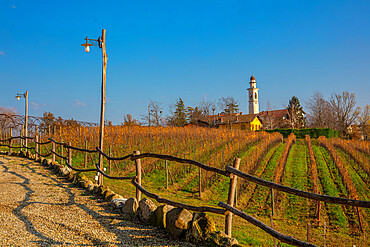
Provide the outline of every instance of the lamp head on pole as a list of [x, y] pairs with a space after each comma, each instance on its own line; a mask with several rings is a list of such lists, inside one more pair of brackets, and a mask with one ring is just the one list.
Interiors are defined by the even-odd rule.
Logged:
[[20, 100], [21, 96], [17, 95], [18, 96], [14, 96], [16, 97], [18, 101]]
[[80, 45], [85, 47], [85, 51], [88, 53], [90, 50], [90, 46], [94, 46], [92, 44], [88, 43], [88, 37], [85, 38], [86, 41], [87, 42]]

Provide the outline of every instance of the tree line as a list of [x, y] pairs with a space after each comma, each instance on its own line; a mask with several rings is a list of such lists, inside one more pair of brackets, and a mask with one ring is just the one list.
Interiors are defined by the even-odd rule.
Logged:
[[163, 109], [160, 103], [152, 100], [148, 106], [148, 113], [141, 116], [142, 123], [133, 118], [131, 114], [125, 114], [124, 119], [123, 125], [136, 125], [159, 126], [167, 126], [182, 127], [189, 124], [198, 125], [199, 121], [205, 117], [217, 114], [226, 114], [231, 115], [239, 112], [239, 104], [237, 100], [231, 96], [226, 97], [222, 97], [216, 101], [207, 100], [203, 99], [198, 103], [194, 106], [186, 106], [185, 103], [181, 97], [172, 105], [169, 106], [169, 110], [170, 114], [167, 116], [163, 116]]
[[307, 122], [309, 127], [318, 128], [331, 128], [339, 131], [342, 136], [352, 136], [359, 132], [353, 131], [353, 128], [358, 128], [364, 134], [365, 138], [370, 136], [370, 105], [368, 104], [362, 108], [357, 106], [355, 94], [346, 91], [341, 93], [333, 93], [329, 99], [325, 99], [323, 95], [318, 90], [309, 99], [306, 104], [307, 106]]

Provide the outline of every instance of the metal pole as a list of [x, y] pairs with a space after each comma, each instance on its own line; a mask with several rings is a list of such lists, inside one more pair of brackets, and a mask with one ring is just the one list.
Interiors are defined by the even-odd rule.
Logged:
[[[24, 96], [25, 96], [25, 137], [29, 136], [28, 135], [28, 92], [27, 90]], [[27, 137], [25, 140], [25, 145], [27, 148]]]
[[[100, 133], [99, 144], [99, 148], [103, 151], [104, 130], [105, 105], [105, 97], [106, 77], [107, 57], [105, 43], [105, 35], [106, 31], [104, 28], [102, 31], [102, 38], [101, 36], [102, 42], [102, 55], [103, 59], [102, 78], [102, 86], [101, 90], [102, 94], [101, 99], [101, 107], [100, 126]], [[103, 169], [103, 157], [101, 153], [99, 153], [99, 166], [102, 171]], [[102, 174], [99, 173], [98, 181], [98, 185], [102, 185], [103, 181]]]

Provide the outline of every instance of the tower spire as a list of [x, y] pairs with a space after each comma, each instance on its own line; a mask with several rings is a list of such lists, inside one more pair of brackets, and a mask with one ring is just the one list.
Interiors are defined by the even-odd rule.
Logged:
[[249, 81], [250, 87], [246, 90], [248, 90], [249, 102], [249, 114], [258, 114], [259, 112], [258, 92], [259, 88], [256, 87], [256, 80], [253, 74], [252, 75], [250, 78], [250, 83]]

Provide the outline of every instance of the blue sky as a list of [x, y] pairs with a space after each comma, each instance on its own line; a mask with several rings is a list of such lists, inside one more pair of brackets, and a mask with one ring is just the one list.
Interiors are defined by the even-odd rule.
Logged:
[[247, 88], [251, 73], [255, 75], [260, 92], [260, 110], [266, 110], [268, 101], [277, 109], [284, 107], [292, 96], [297, 96], [303, 104], [317, 89], [327, 98], [333, 93], [346, 91], [355, 92], [359, 107], [370, 103], [370, 1], [303, 1], [82, 1], [15, 1], [1, 0], [0, 7], [0, 106], [15, 108], [19, 113], [24, 113], [24, 104], [14, 98], [17, 92], [22, 93], [29, 90], [30, 115], [39, 116], [46, 111], [53, 112], [56, 116], [94, 122], [99, 122], [102, 59], [100, 49], [93, 47], [90, 53], [85, 53], [80, 44], [84, 42], [84, 37], [99, 38], [102, 28], [106, 29], [106, 44], [108, 57], [106, 118], [117, 124], [123, 121], [123, 115], [129, 113], [138, 119], [147, 112], [147, 106], [151, 100], [160, 102], [166, 115], [169, 107], [181, 96], [186, 105], [193, 106], [202, 99], [215, 100], [221, 97], [234, 96], [239, 102], [240, 110], [247, 114], [248, 108]]

